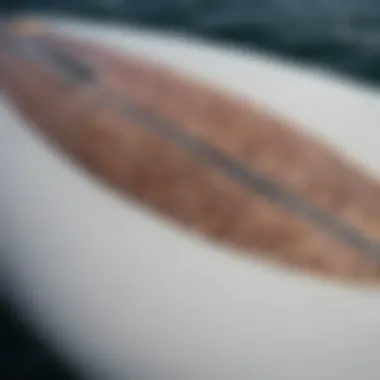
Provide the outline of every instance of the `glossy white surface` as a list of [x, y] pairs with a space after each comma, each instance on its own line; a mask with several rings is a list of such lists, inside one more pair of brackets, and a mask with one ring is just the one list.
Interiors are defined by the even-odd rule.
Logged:
[[[45, 336], [68, 358], [88, 372], [108, 379], [175, 380], [232, 379], [293, 380], [376, 380], [380, 371], [378, 356], [380, 329], [380, 291], [352, 288], [283, 271], [253, 260], [247, 261], [179, 230], [131, 202], [124, 200], [65, 160], [36, 136], [3, 100], [1, 104], [0, 143], [0, 206], [2, 216], [7, 222], [1, 230], [7, 268], [13, 280], [13, 289], [20, 304]], [[179, 39], [131, 29], [118, 29], [54, 20], [66, 32], [105, 41], [122, 49], [130, 49], [173, 64], [248, 97], [259, 100], [302, 122], [314, 131], [328, 137], [377, 172], [380, 162], [377, 144], [379, 140], [380, 96], [375, 92], [267, 61], [262, 58]]]

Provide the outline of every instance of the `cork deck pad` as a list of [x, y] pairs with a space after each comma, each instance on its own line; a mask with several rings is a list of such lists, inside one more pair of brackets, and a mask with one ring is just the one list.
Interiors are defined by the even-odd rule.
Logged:
[[1, 30], [0, 83], [7, 97], [35, 128], [72, 159], [126, 196], [133, 198], [173, 221], [220, 244], [227, 244], [242, 254], [261, 253], [264, 257], [311, 271], [351, 279], [374, 281], [380, 278], [380, 187], [377, 179], [367, 174], [366, 170], [342, 155], [336, 147], [307, 134], [295, 125], [246, 100], [231, 97], [228, 93], [200, 82], [170, 68], [78, 39], [59, 36], [52, 29], [40, 26], [8, 25]]

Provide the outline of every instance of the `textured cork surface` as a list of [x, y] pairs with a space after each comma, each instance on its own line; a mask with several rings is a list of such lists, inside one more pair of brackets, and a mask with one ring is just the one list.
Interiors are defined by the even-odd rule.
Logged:
[[[12, 28], [12, 36], [34, 36], [32, 42], [74, 58], [91, 69], [92, 76], [83, 79], [66, 59], [67, 72], [57, 65], [57, 61], [45, 63], [29, 59], [19, 52], [9, 48], [9, 42], [2, 42], [0, 61], [0, 81], [9, 100], [44, 134], [85, 168], [127, 196], [145, 204], [166, 217], [219, 243], [228, 244], [243, 253], [260, 252], [263, 256], [319, 273], [360, 280], [377, 280], [380, 276], [380, 259], [371, 258], [363, 248], [340, 236], [322, 222], [318, 223], [273, 200], [273, 195], [253, 189], [231, 175], [230, 162], [251, 173], [257, 173], [312, 207], [350, 226], [361, 235], [373, 239], [380, 238], [380, 187], [377, 179], [371, 178], [365, 170], [341, 155], [336, 148], [303, 133], [297, 127], [242, 99], [235, 99], [224, 92], [207, 86], [172, 70], [83, 41], [59, 37], [32, 24], [32, 27]], [[195, 154], [198, 145], [228, 159], [219, 165], [213, 165], [201, 154]], [[168, 130], [180, 133], [182, 139], [172, 138]], [[165, 126], [152, 127], [151, 123]]]

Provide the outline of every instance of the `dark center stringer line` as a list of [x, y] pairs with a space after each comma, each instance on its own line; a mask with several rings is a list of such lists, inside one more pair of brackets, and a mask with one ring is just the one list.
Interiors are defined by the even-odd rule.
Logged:
[[43, 42], [30, 39], [21, 38], [24, 40], [15, 44], [15, 38], [11, 42], [12, 49], [25, 58], [39, 61], [44, 65], [52, 65], [61, 72], [61, 74], [77, 84], [90, 84], [106, 104], [120, 111], [148, 130], [165, 138], [177, 144], [183, 149], [203, 160], [209, 165], [217, 168], [230, 178], [260, 195], [278, 204], [325, 231], [347, 245], [360, 251], [380, 263], [380, 243], [376, 240], [364, 235], [360, 230], [349, 224], [328, 214], [256, 171], [248, 169], [241, 163], [226, 156], [217, 149], [203, 142], [162, 119], [151, 114], [135, 104], [126, 96], [122, 99], [110, 91], [100, 83], [94, 70], [87, 64], [67, 52], [47, 46]]
[[106, 103], [118, 109], [151, 131], [162, 136], [186, 149], [189, 153], [203, 159], [208, 165], [216, 167], [229, 177], [259, 194], [282, 206], [333, 235], [347, 244], [365, 253], [371, 258], [380, 262], [380, 243], [362, 234], [360, 230], [340, 220], [335, 218], [304, 200], [258, 172], [248, 169], [240, 163], [228, 157], [215, 148], [198, 140], [189, 134], [166, 122], [149, 114], [128, 100], [122, 100], [100, 86], [99, 92]]

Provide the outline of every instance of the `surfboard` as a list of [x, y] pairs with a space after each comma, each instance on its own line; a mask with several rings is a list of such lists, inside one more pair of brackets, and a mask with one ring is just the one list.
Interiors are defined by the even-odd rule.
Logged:
[[[1, 165], [2, 186], [0, 204], [7, 221], [1, 230], [6, 252], [5, 263], [9, 271], [15, 296], [53, 346], [66, 358], [90, 374], [119, 378], [169, 379], [237, 378], [250, 379], [256, 376], [265, 379], [295, 378], [363, 378], [362, 367], [368, 368], [365, 379], [375, 378], [378, 367], [375, 348], [378, 323], [377, 288], [339, 282], [276, 266], [258, 259], [235, 254], [232, 247], [214, 243], [188, 231], [128, 198], [116, 193], [105, 183], [85, 172], [37, 134], [9, 97], [9, 86], [5, 88], [2, 104]], [[82, 54], [100, 42], [117, 52], [133, 54], [200, 79], [210, 87], [216, 86], [234, 96], [258, 103], [275, 114], [295, 123], [307, 133], [330, 142], [376, 178], [379, 158], [376, 150], [379, 92], [293, 63], [276, 61], [272, 58], [178, 35], [122, 26], [96, 25], [77, 20], [43, 19], [44, 26], [71, 40], [82, 38]], [[46, 125], [51, 125], [60, 104], [47, 96], [40, 106], [52, 115]], [[50, 84], [35, 72], [28, 78], [41, 86], [39, 101]], [[179, 117], [182, 121], [195, 100], [189, 97]], [[84, 71], [69, 65], [79, 76]], [[36, 118], [34, 124], [43, 124], [43, 119]], [[130, 70], [131, 81], [138, 71]], [[24, 71], [33, 70], [31, 61]]]

